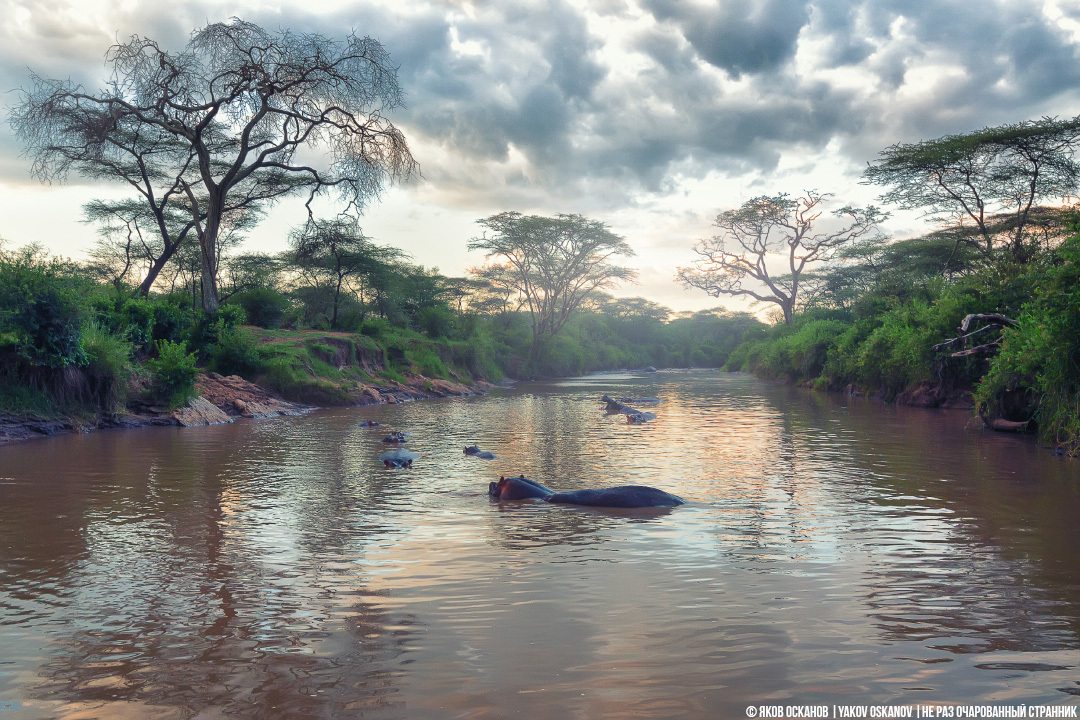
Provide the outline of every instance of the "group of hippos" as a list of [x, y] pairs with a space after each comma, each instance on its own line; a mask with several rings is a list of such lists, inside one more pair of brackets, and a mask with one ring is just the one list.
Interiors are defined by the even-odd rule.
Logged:
[[[672, 507], [684, 504], [685, 499], [650, 486], [630, 485], [562, 492], [553, 491], [540, 483], [521, 475], [517, 477], [501, 477], [498, 481], [489, 483], [488, 496], [499, 501], [538, 500], [549, 503], [612, 508], [655, 508]], [[621, 401], [603, 395], [600, 400], [606, 403], [607, 412], [626, 414], [628, 424], [643, 423], [656, 418], [655, 414], [633, 408], [629, 403], [644, 404], [655, 404], [661, 401], [656, 398], [626, 398]], [[414, 460], [420, 456], [397, 446], [379, 456], [386, 468], [411, 468]], [[498, 458], [495, 454], [482, 450], [476, 445], [464, 447], [464, 454], [476, 458], [489, 460]], [[395, 431], [382, 438], [383, 443], [400, 446], [408, 442], [405, 432]], [[364, 421], [363, 426], [376, 427], [381, 425], [373, 421]]]

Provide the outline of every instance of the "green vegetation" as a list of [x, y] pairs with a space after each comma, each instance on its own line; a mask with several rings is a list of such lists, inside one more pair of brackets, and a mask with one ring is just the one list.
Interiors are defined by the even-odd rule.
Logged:
[[[35, 247], [0, 252], [0, 375], [4, 380], [0, 412], [47, 417], [85, 417], [123, 412], [127, 405], [176, 408], [193, 398], [198, 372], [240, 375], [297, 402], [321, 405], [350, 404], [366, 400], [372, 389], [406, 383], [422, 389], [439, 380], [467, 384], [482, 380], [580, 374], [591, 370], [648, 366], [721, 366], [749, 329], [764, 327], [749, 315], [719, 310], [673, 316], [670, 310], [642, 298], [617, 299], [593, 292], [566, 319], [558, 333], [536, 341], [529, 312], [484, 303], [490, 288], [483, 282], [450, 278], [403, 261], [400, 251], [382, 251], [352, 235], [337, 246], [364, 253], [365, 261], [344, 274], [331, 262], [332, 274], [312, 272], [312, 258], [293, 249], [275, 258], [248, 255], [222, 259], [234, 291], [216, 313], [206, 314], [198, 301], [197, 272], [163, 292], [143, 296], [114, 272], [102, 273], [102, 256], [86, 266], [50, 257]], [[322, 292], [330, 276], [332, 292]]]
[[1016, 421], [1030, 421], [1044, 440], [1058, 445], [1071, 455], [1080, 454], [1080, 238], [1074, 235], [1026, 275], [1032, 288], [1032, 297], [1023, 306], [1018, 316], [1019, 328], [1005, 329], [1001, 350], [978, 386], [975, 397], [982, 413]]
[[911, 145], [892, 145], [867, 172], [867, 181], [892, 188], [882, 198], [906, 208], [923, 208], [945, 224], [926, 236], [892, 243], [873, 237], [843, 247], [833, 264], [804, 278], [804, 297], [790, 323], [752, 331], [729, 356], [725, 367], [819, 388], [860, 392], [886, 399], [932, 406], [967, 399], [988, 423], [1011, 428], [1029, 428], [1070, 455], [1080, 454], [1080, 221], [1077, 208], [1037, 206], [1036, 201], [1076, 191], [1080, 170], [1071, 157], [1080, 135], [1079, 118], [1068, 121], [1046, 120], [984, 130]]

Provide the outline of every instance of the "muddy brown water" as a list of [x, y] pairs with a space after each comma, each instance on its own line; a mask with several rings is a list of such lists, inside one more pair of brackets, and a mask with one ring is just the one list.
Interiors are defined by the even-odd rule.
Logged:
[[[56, 437], [0, 448], [0, 718], [706, 718], [746, 717], [747, 705], [1079, 704], [1080, 695], [1080, 462], [1058, 458], [1029, 439], [984, 432], [961, 411], [925, 411], [770, 385], [746, 376], [697, 371], [605, 375], [496, 391], [488, 396], [338, 410], [204, 428], [154, 428]], [[614, 511], [488, 500], [485, 490], [498, 475], [523, 473], [559, 489], [645, 483], [682, 495], [690, 503], [672, 510]], [[653, 422], [636, 426], [601, 411], [599, 395], [662, 397]], [[377, 459], [387, 429], [410, 432], [407, 448], [420, 455], [410, 470], [386, 470]], [[488, 462], [462, 454], [474, 442], [500, 456]]]

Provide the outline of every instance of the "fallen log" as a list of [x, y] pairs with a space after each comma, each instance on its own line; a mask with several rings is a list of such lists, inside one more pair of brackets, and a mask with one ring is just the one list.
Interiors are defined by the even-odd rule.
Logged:
[[1002, 432], [1023, 432], [1027, 430], [1028, 425], [1028, 421], [1010, 421], [1000, 418], [987, 419], [983, 418], [985, 424], [991, 429]]

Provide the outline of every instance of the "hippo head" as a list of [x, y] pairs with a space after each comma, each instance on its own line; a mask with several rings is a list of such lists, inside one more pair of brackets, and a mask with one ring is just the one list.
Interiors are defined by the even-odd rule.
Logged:
[[464, 448], [464, 454], [470, 454], [468, 455], [477, 454], [481, 452], [481, 451], [478, 445], [469, 446]]
[[545, 499], [555, 493], [538, 482], [526, 478], [523, 476], [507, 478], [501, 476], [499, 481], [490, 483], [488, 494], [500, 500], [520, 500], [534, 498]]

